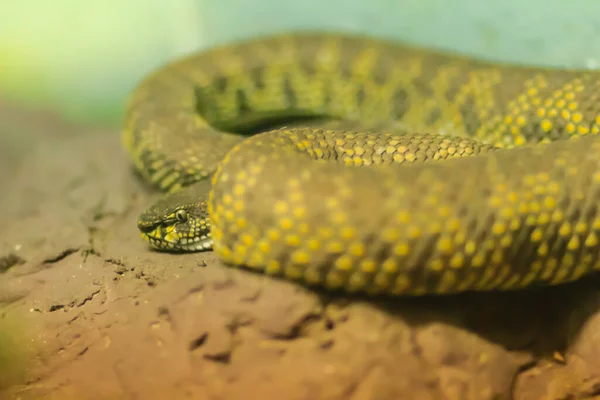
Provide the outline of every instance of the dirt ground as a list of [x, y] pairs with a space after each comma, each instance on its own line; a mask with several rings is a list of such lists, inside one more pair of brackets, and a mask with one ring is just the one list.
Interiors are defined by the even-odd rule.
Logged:
[[136, 215], [158, 195], [137, 179], [121, 146], [118, 133], [71, 126], [48, 116], [0, 104], [0, 347], [0, 399], [214, 399], [243, 400], [272, 398], [296, 400], [477, 399], [584, 399], [600, 395], [600, 278], [591, 276], [575, 284], [541, 290], [496, 294], [471, 294], [438, 298], [402, 299], [371, 299], [320, 294], [291, 283], [225, 267], [211, 253], [179, 255], [151, 252], [137, 234]]

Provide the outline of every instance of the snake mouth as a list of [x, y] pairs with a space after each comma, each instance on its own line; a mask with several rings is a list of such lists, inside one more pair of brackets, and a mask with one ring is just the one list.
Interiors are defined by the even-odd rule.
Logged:
[[180, 251], [190, 252], [205, 251], [212, 250], [213, 246], [213, 239], [208, 235], [202, 235], [193, 239], [187, 239], [187, 243], [185, 242], [186, 238], [179, 242], [177, 249]]
[[159, 229], [151, 231], [142, 231], [141, 234], [142, 238], [148, 242], [153, 249], [161, 251], [174, 252], [196, 252], [213, 250], [213, 240], [210, 234], [197, 236], [193, 238], [180, 238], [176, 235], [170, 233], [163, 235]]

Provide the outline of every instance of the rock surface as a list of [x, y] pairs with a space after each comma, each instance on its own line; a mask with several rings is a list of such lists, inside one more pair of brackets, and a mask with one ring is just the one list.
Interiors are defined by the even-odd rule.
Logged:
[[223, 266], [212, 254], [171, 255], [151, 252], [139, 237], [135, 222], [140, 211], [159, 195], [135, 178], [117, 133], [69, 126], [45, 116], [1, 105], [0, 110], [0, 266], [0, 329], [12, 339], [10, 372], [22, 365], [21, 373], [4, 374], [12, 379], [1, 379], [0, 399], [209, 399], [246, 400], [255, 398], [380, 400], [385, 399], [515, 399], [519, 400], [591, 398], [600, 394], [600, 279], [592, 276], [574, 284], [542, 290], [496, 294], [470, 294], [441, 298], [397, 299], [349, 298], [314, 292], [294, 284]]

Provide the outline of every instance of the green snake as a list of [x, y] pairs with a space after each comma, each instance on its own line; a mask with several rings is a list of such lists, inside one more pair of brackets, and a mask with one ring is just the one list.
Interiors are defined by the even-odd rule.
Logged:
[[167, 194], [141, 214], [137, 223], [143, 237], [157, 250], [192, 252], [212, 249], [223, 263], [325, 289], [388, 295], [437, 295], [469, 291], [507, 290], [571, 282], [600, 268], [600, 139], [600, 72], [530, 67], [502, 64], [365, 37], [327, 33], [294, 33], [247, 40], [213, 48], [172, 62], [145, 78], [132, 94], [124, 124], [123, 141], [139, 174]]

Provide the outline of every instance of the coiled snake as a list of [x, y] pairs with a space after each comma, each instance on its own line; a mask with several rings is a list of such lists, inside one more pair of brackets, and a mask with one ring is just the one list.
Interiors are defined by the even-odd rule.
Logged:
[[[169, 193], [141, 215], [138, 224], [143, 236], [156, 248], [174, 251], [196, 251], [212, 248], [224, 263], [335, 290], [400, 295], [444, 294], [472, 290], [504, 290], [570, 282], [600, 268], [600, 138], [600, 72], [536, 68], [499, 64], [362, 37], [317, 33], [300, 33], [253, 39], [220, 47], [178, 60], [148, 76], [132, 94], [122, 138], [140, 175]], [[305, 127], [282, 128], [250, 136], [237, 133], [268, 123], [298, 122], [306, 118], [320, 118]], [[346, 128], [331, 128], [326, 121], [337, 121]], [[210, 185], [208, 198], [202, 193]]]

